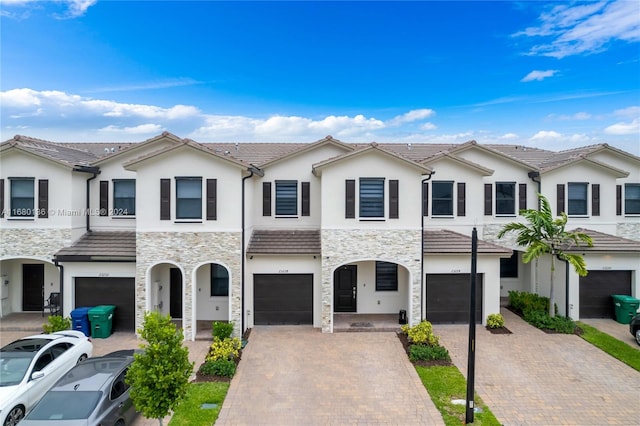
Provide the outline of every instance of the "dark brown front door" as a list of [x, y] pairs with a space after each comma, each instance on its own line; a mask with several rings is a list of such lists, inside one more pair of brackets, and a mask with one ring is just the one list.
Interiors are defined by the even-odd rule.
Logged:
[[25, 311], [41, 311], [43, 307], [44, 274], [44, 264], [23, 264], [23, 287], [22, 310]]
[[181, 271], [177, 268], [170, 268], [170, 301], [169, 305], [170, 311], [170, 316], [174, 319], [178, 319], [182, 318], [182, 276]]
[[334, 273], [334, 312], [357, 312], [357, 266], [353, 265], [345, 265], [337, 269]]

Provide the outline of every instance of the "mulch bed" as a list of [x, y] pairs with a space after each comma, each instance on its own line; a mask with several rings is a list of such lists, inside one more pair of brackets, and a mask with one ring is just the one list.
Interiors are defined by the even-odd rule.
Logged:
[[[524, 320], [522, 313], [514, 309], [511, 305], [507, 305], [505, 308], [517, 315]], [[548, 329], [538, 329], [548, 334], [568, 334], [566, 333], [562, 333], [556, 330]], [[580, 336], [585, 333], [584, 332], [580, 327], [576, 326], [574, 329], [573, 334]]]
[[[413, 365], [425, 367], [440, 366], [450, 366], [454, 364], [451, 361], [443, 360], [433, 360], [429, 361], [425, 360], [420, 360], [416, 361], [411, 361]], [[409, 354], [409, 350], [411, 343], [410, 343], [406, 334], [400, 332], [396, 334], [400, 341], [403, 346], [403, 348], [408, 358]]]
[[504, 334], [508, 335], [513, 333], [506, 327], [493, 328], [486, 326], [486, 328], [490, 333], [495, 334]]

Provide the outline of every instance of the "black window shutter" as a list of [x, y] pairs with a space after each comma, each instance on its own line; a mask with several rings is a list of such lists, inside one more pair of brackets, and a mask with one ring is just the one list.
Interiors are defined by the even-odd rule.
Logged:
[[48, 218], [48, 180], [42, 179], [38, 181], [38, 218]]
[[429, 206], [429, 186], [428, 182], [422, 182], [422, 212], [423, 216], [428, 216]]
[[271, 182], [263, 182], [263, 216], [271, 216]]
[[621, 214], [622, 216], [622, 185], [616, 185], [616, 215], [620, 216]]
[[394, 219], [399, 219], [399, 180], [389, 180], [389, 218]]
[[99, 216], [108, 216], [108, 199], [109, 181], [99, 181]]
[[556, 214], [559, 215], [560, 213], [565, 211], [565, 188], [564, 184], [557, 184], [557, 210]]
[[310, 216], [310, 182], [301, 182], [301, 195], [302, 199], [301, 206], [301, 216]]
[[591, 212], [592, 216], [599, 216], [600, 214], [600, 185], [598, 184], [592, 184], [592, 201]]
[[484, 215], [488, 216], [492, 215], [492, 184], [485, 184], [484, 187]]
[[160, 220], [170, 220], [171, 216], [171, 190], [171, 183], [170, 179], [160, 179]]
[[465, 216], [466, 212], [466, 184], [463, 182], [459, 182], [457, 185], [457, 216]]
[[5, 206], [4, 197], [4, 179], [0, 179], [0, 218], [4, 217]]
[[526, 210], [527, 208], [527, 184], [519, 184], [519, 210]]
[[345, 218], [355, 218], [355, 180], [345, 180]]
[[206, 189], [207, 193], [206, 197], [206, 220], [217, 220], [217, 179], [206, 179]]

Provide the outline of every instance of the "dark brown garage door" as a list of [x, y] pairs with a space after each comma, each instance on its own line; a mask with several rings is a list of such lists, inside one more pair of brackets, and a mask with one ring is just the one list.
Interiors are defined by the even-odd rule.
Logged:
[[254, 274], [254, 324], [259, 325], [286, 325], [313, 324], [313, 274]]
[[[426, 319], [433, 323], [469, 323], [470, 291], [470, 274], [426, 274], [426, 298], [427, 304], [426, 315]], [[482, 274], [478, 274], [476, 282], [476, 321], [480, 322], [482, 319], [482, 287], [483, 285]]]
[[581, 318], [615, 318], [615, 312], [613, 302], [611, 295], [616, 294], [631, 295], [631, 271], [589, 271], [588, 275], [584, 277], [580, 277], [579, 284], [580, 290], [579, 301], [580, 305], [579, 310], [579, 314]]
[[116, 309], [114, 315], [112, 326], [114, 331], [135, 331], [135, 278], [101, 278], [91, 277], [81, 278], [79, 277], [75, 279], [75, 307], [91, 307], [99, 305], [115, 305]]

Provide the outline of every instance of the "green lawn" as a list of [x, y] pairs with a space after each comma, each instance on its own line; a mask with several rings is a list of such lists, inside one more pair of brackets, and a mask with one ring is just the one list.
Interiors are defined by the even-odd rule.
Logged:
[[[209, 426], [215, 423], [229, 387], [229, 383], [221, 382], [212, 382], [210, 383], [194, 383], [189, 385], [187, 396], [185, 400], [174, 413], [169, 425], [174, 426]], [[201, 404], [217, 404], [218, 406], [212, 409], [205, 409], [201, 408]]]
[[[416, 370], [436, 407], [440, 412], [446, 425], [454, 425], [458, 426], [464, 423], [465, 419], [466, 405], [461, 405], [453, 404], [451, 400], [458, 399], [466, 399], [466, 379], [455, 366], [441, 366], [425, 367], [415, 366]], [[474, 400], [476, 406], [481, 408], [482, 412], [474, 413], [474, 425], [493, 425], [500, 426], [501, 424], [484, 404], [476, 393]]]
[[621, 341], [586, 324], [578, 321], [577, 323], [584, 333], [580, 337], [617, 359], [638, 371], [640, 371], [640, 351]]

